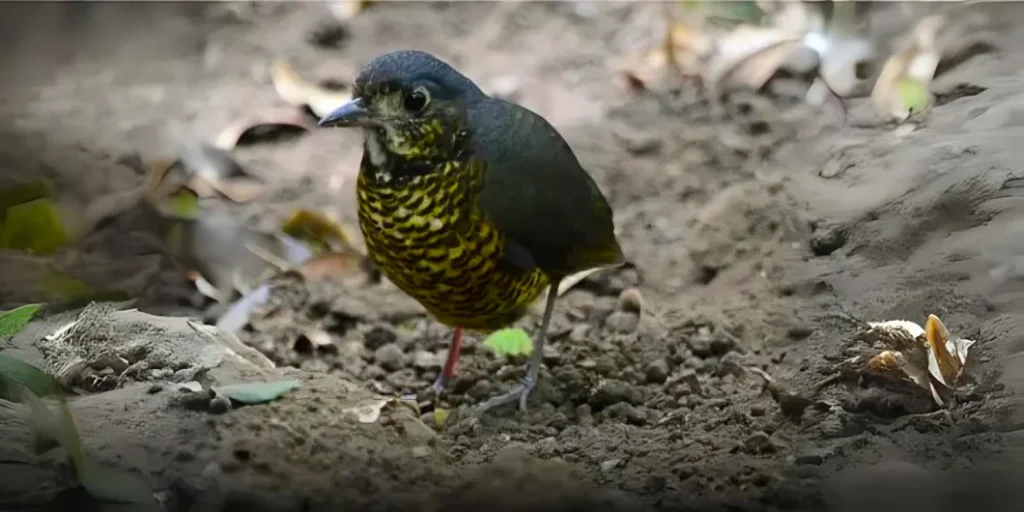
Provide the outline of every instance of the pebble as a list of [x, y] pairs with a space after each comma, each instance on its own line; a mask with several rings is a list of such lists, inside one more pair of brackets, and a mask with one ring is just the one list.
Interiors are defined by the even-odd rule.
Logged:
[[442, 368], [443, 364], [443, 357], [441, 354], [424, 350], [417, 350], [413, 356], [413, 366], [418, 369], [423, 370], [438, 370]]
[[647, 415], [641, 410], [625, 402], [619, 402], [607, 408], [606, 412], [609, 417], [623, 420], [630, 425], [643, 426], [648, 423]]
[[702, 358], [712, 356], [711, 344], [712, 340], [710, 329], [706, 327], [701, 327], [694, 335], [687, 339], [687, 345], [693, 353], [695, 355]]
[[592, 325], [584, 323], [575, 325], [570, 331], [569, 336], [569, 340], [574, 343], [579, 344], [583, 343], [589, 340], [591, 335]]
[[764, 416], [767, 411], [767, 407], [762, 404], [755, 404], [750, 407], [750, 415], [756, 417]]
[[603, 472], [609, 472], [618, 467], [622, 463], [622, 459], [612, 459], [610, 460], [604, 461], [600, 463], [600, 470]]
[[558, 365], [561, 361], [561, 355], [557, 348], [549, 344], [545, 344], [543, 348], [542, 357], [544, 364], [550, 367]]
[[644, 372], [647, 382], [655, 384], [662, 384], [667, 380], [670, 370], [669, 362], [664, 358], [660, 358], [648, 363], [645, 367]]
[[750, 453], [754, 454], [771, 452], [772, 448], [772, 445], [770, 441], [770, 436], [761, 430], [752, 434], [744, 440], [744, 448]]
[[218, 395], [210, 400], [208, 411], [212, 414], [222, 414], [231, 410], [231, 400], [224, 396]]
[[703, 390], [698, 375], [694, 370], [683, 370], [678, 379], [681, 382], [687, 385], [693, 395], [703, 395]]
[[807, 453], [799, 454], [795, 457], [795, 463], [801, 465], [819, 465], [823, 463], [825, 458], [822, 453], [809, 452], [811, 453]]
[[388, 343], [377, 348], [374, 353], [374, 361], [386, 371], [395, 371], [402, 368], [403, 351], [395, 343]]
[[621, 402], [625, 402], [632, 405], [639, 404], [642, 400], [642, 395], [634, 386], [619, 380], [610, 379], [598, 388], [591, 401], [596, 406], [600, 408], [607, 407]]
[[397, 337], [393, 331], [380, 327], [375, 327], [364, 335], [363, 343], [368, 349], [376, 351], [386, 345], [394, 343], [397, 339]]
[[548, 454], [556, 454], [558, 451], [559, 443], [555, 437], [546, 437], [537, 442], [536, 445], [537, 450], [543, 453]]
[[605, 326], [610, 330], [617, 333], [626, 334], [634, 332], [639, 324], [639, 316], [635, 313], [623, 311], [615, 311], [608, 316], [605, 321]]
[[474, 383], [465, 394], [471, 398], [479, 400], [484, 398], [490, 396], [493, 388], [491, 382], [486, 379], [481, 379]]

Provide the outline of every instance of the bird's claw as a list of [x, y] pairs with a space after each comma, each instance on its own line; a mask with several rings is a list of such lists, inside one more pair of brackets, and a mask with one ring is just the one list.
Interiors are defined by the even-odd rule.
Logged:
[[536, 379], [524, 378], [521, 384], [505, 394], [492, 398], [477, 407], [475, 411], [476, 415], [481, 415], [491, 409], [515, 402], [518, 402], [519, 411], [526, 412], [527, 408], [526, 402], [530, 394], [536, 386]]

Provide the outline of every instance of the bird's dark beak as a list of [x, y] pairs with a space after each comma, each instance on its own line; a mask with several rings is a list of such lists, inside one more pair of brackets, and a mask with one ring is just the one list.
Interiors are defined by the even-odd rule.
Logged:
[[361, 97], [357, 97], [339, 107], [318, 121], [318, 127], [347, 127], [362, 126], [368, 121], [369, 117], [365, 105], [365, 100]]

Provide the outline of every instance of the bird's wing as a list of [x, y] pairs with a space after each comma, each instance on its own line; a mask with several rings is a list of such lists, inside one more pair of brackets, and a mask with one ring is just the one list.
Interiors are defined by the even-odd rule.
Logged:
[[470, 113], [469, 120], [472, 132], [472, 156], [485, 165], [484, 184], [478, 197], [478, 206], [510, 240], [507, 259], [523, 268], [537, 267], [552, 274], [568, 274], [593, 267], [622, 263], [624, 257], [614, 234], [612, 210], [594, 181], [582, 167], [566, 142], [546, 120], [527, 109], [498, 100], [489, 99], [475, 106]]

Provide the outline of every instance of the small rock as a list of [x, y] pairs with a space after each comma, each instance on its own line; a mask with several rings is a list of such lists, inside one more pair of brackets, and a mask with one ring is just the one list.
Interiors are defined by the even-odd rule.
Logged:
[[845, 228], [839, 225], [829, 224], [816, 227], [811, 235], [810, 244], [813, 253], [817, 256], [827, 256], [844, 246], [847, 240], [847, 236]]
[[545, 344], [543, 348], [542, 356], [544, 364], [550, 367], [556, 366], [560, 363], [561, 359], [561, 355], [557, 348], [556, 348], [550, 344]]
[[642, 396], [639, 390], [627, 383], [617, 380], [609, 379], [598, 388], [591, 401], [597, 408], [604, 408], [621, 402], [625, 402], [632, 405], [639, 404], [642, 400]]
[[605, 321], [605, 326], [610, 330], [614, 332], [625, 334], [631, 333], [635, 331], [639, 323], [639, 315], [630, 312], [620, 311], [615, 311], [608, 316]]
[[710, 347], [713, 356], [722, 356], [728, 354], [736, 349], [736, 342], [732, 337], [720, 336], [711, 340]]
[[696, 371], [701, 371], [705, 369], [707, 365], [703, 360], [695, 356], [691, 356], [686, 359], [684, 364], [688, 367]]
[[639, 315], [642, 310], [642, 298], [639, 289], [632, 287], [623, 290], [620, 294], [618, 300], [618, 310], [624, 312]]
[[612, 459], [610, 460], [604, 461], [600, 463], [600, 470], [603, 472], [609, 472], [618, 467], [622, 463], [622, 459]]
[[770, 436], [766, 433], [762, 431], [758, 431], [748, 437], [744, 442], [744, 446], [747, 452], [754, 454], [765, 453], [770, 452], [772, 448], [770, 441]]
[[764, 416], [767, 411], [767, 407], [762, 404], [755, 404], [750, 407], [750, 415], [756, 417]]
[[394, 343], [397, 339], [396, 334], [391, 330], [381, 327], [375, 327], [364, 335], [363, 344], [369, 349], [375, 351], [388, 344]]
[[414, 458], [424, 458], [428, 457], [431, 453], [431, 448], [423, 445], [419, 445], [412, 448], [411, 452]]
[[770, 434], [769, 442], [771, 451], [776, 452], [786, 452], [790, 450], [792, 446], [792, 441], [785, 435], [777, 431]]
[[824, 454], [814, 452], [805, 453], [796, 455], [795, 460], [796, 464], [803, 465], [819, 465], [823, 463], [825, 459]]
[[231, 404], [230, 399], [222, 395], [218, 395], [210, 399], [208, 411], [212, 414], [222, 414], [231, 410]]
[[683, 370], [683, 372], [679, 375], [678, 380], [686, 384], [689, 388], [692, 394], [697, 395], [703, 395], [703, 390], [699, 378], [696, 372], [692, 370]]
[[439, 353], [422, 350], [417, 350], [413, 356], [413, 366], [418, 369], [426, 371], [433, 371], [442, 369], [444, 357]]
[[642, 426], [648, 423], [647, 415], [642, 411], [636, 407], [624, 402], [620, 402], [610, 406], [606, 410], [607, 415], [612, 418], [623, 420], [629, 424], [637, 426]]
[[471, 398], [479, 400], [489, 397], [494, 387], [488, 379], [481, 379], [474, 383], [465, 394]]
[[710, 357], [712, 354], [711, 345], [712, 339], [710, 329], [706, 327], [701, 327], [695, 334], [686, 340], [687, 345], [694, 354], [699, 357]]
[[569, 336], [570, 341], [576, 344], [580, 344], [589, 340], [592, 329], [592, 325], [583, 323], [585, 324], [576, 324], [570, 331]]
[[401, 432], [410, 439], [414, 440], [419, 443], [425, 444], [433, 441], [437, 436], [437, 432], [427, 425], [427, 424], [411, 414], [402, 414], [393, 419], [400, 432]]
[[542, 439], [536, 443], [536, 447], [538, 451], [544, 454], [551, 455], [556, 454], [558, 450], [559, 443], [555, 437], [547, 437]]
[[645, 377], [647, 382], [655, 384], [663, 384], [667, 379], [670, 371], [669, 362], [664, 358], [659, 358], [647, 364], [644, 370]]
[[154, 394], [158, 393], [163, 390], [163, 385], [158, 383], [155, 383], [150, 386], [147, 391], [148, 394]]
[[739, 359], [739, 354], [733, 352], [725, 354], [718, 363], [715, 370], [714, 375], [720, 377], [732, 376], [733, 378], [742, 377], [745, 371], [742, 363]]
[[363, 371], [361, 375], [362, 379], [367, 380], [378, 380], [384, 378], [387, 374], [387, 372], [379, 366], [375, 365], [368, 365]]
[[548, 418], [546, 423], [547, 425], [560, 431], [568, 427], [569, 423], [569, 418], [565, 414], [560, 412], [556, 412]]
[[396, 371], [402, 368], [403, 351], [395, 343], [388, 343], [375, 350], [374, 355], [374, 360], [379, 366], [388, 371]]

